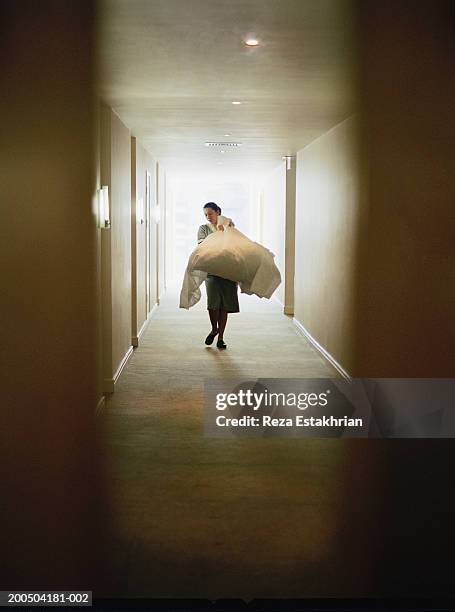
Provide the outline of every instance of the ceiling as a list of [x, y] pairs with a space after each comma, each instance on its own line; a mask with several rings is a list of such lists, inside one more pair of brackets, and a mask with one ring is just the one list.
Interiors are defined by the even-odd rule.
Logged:
[[[102, 0], [100, 5], [99, 36], [100, 95], [110, 105], [146, 148], [174, 174], [194, 176], [202, 172], [260, 175], [277, 166], [284, 155], [291, 155], [352, 113], [352, 30], [348, 3], [343, 0]], [[234, 141], [243, 143], [241, 147], [224, 150], [205, 147], [205, 141]], [[248, 34], [255, 34], [261, 44], [251, 49], [243, 43]], [[242, 105], [232, 105], [233, 100], [242, 101]]]

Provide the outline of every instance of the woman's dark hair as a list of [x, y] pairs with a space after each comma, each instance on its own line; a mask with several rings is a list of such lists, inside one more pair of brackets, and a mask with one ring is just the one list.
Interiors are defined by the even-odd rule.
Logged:
[[221, 209], [216, 203], [212, 202], [209, 202], [204, 205], [203, 209], [209, 208], [211, 209], [219, 215], [221, 215]]

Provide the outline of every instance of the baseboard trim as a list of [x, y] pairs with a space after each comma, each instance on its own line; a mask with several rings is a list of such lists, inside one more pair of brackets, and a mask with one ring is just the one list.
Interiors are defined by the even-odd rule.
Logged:
[[133, 353], [133, 348], [134, 347], [130, 346], [124, 356], [113, 378], [115, 384], [118, 380], [129, 359]]
[[105, 401], [105, 397], [106, 396], [102, 395], [97, 404], [95, 411], [95, 416], [97, 417], [101, 416], [102, 412], [104, 411], [106, 402]]
[[141, 328], [137, 336], [133, 336], [132, 339], [132, 344], [133, 348], [137, 348], [141, 339], [147, 328], [152, 318], [156, 313], [158, 306], [157, 302], [148, 314], [148, 315]]
[[336, 360], [325, 348], [318, 343], [318, 342], [294, 316], [293, 322], [297, 329], [314, 347], [339, 373], [342, 377], [348, 381], [350, 381], [351, 377], [348, 373]]
[[112, 378], [105, 378], [104, 380], [103, 391], [106, 393], [114, 393], [115, 385], [119, 378], [129, 359], [133, 353], [133, 346], [130, 346], [123, 358], [117, 370]]
[[294, 307], [285, 306], [284, 309], [284, 314], [286, 315], [293, 316], [294, 314]]

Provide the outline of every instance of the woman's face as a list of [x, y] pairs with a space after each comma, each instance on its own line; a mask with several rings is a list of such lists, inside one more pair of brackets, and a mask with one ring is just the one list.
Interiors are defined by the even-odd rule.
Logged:
[[215, 211], [210, 208], [204, 208], [204, 213], [208, 222], [215, 225], [218, 217], [218, 215]]

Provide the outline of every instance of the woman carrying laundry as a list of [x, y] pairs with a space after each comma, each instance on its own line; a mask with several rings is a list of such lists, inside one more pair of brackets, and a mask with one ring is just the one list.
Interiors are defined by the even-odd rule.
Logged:
[[[207, 307], [212, 328], [205, 340], [205, 345], [211, 345], [218, 334], [217, 348], [222, 349], [228, 348], [223, 338], [227, 321], [228, 313], [239, 312], [239, 306], [236, 282], [214, 275], [208, 274], [205, 282], [207, 295]], [[216, 231], [224, 231], [224, 224], [234, 227], [234, 223], [231, 220], [221, 216], [221, 208], [212, 201], [204, 205], [203, 210], [208, 223], [201, 225], [198, 231], [198, 244], [200, 244], [207, 236]]]

